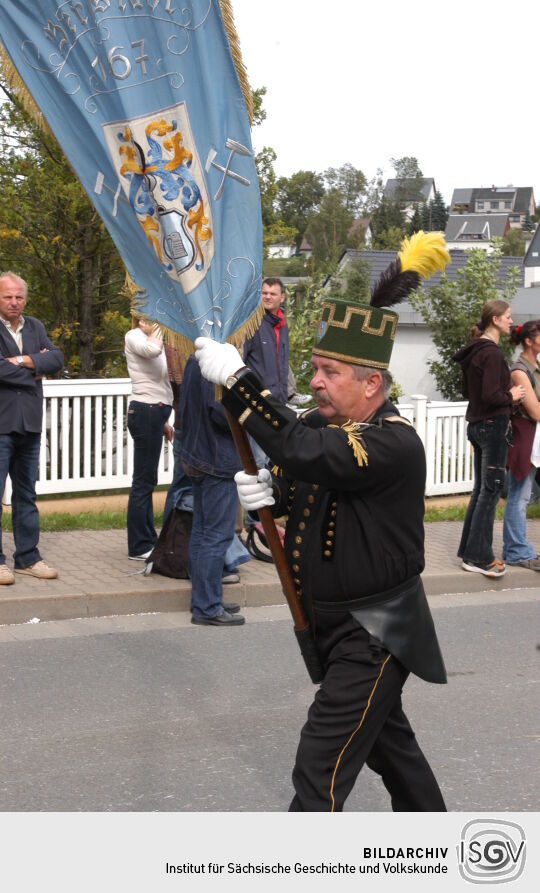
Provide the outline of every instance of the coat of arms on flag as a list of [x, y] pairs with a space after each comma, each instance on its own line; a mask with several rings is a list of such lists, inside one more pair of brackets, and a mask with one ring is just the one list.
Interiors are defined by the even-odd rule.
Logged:
[[118, 124], [107, 124], [103, 128], [113, 167], [141, 227], [167, 275], [181, 284], [186, 295], [200, 284], [212, 260], [214, 249], [210, 202], [202, 169], [193, 137], [185, 102], [155, 115], [149, 115]]

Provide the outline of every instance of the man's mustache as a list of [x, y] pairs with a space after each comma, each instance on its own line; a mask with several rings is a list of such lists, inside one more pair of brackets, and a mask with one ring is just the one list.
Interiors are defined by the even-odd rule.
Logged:
[[319, 391], [313, 390], [313, 394], [314, 398], [319, 405], [329, 405], [331, 401], [328, 397], [323, 391]]

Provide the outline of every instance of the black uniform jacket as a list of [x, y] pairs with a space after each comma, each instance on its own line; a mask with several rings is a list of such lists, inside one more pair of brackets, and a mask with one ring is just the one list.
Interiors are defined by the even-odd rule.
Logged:
[[274, 476], [275, 516], [288, 515], [284, 547], [297, 590], [308, 616], [319, 625], [328, 611], [348, 610], [413, 672], [432, 681], [445, 682], [445, 672], [430, 613], [419, 576], [424, 566], [424, 529], [425, 456], [423, 446], [414, 429], [388, 400], [382, 404], [368, 423], [349, 423], [339, 427], [328, 424], [316, 410], [299, 418], [262, 388], [257, 377], [249, 369], [230, 390], [224, 391], [223, 402], [264, 449], [279, 470]]

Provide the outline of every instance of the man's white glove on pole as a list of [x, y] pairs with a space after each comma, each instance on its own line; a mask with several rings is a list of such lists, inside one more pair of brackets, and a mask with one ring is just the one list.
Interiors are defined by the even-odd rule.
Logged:
[[239, 352], [232, 344], [226, 343], [221, 344], [207, 337], [198, 337], [195, 341], [195, 357], [199, 364], [202, 376], [207, 380], [217, 384], [225, 386], [228, 378], [244, 367], [244, 362]]
[[256, 510], [265, 506], [273, 505], [275, 501], [272, 495], [272, 479], [270, 471], [267, 468], [259, 469], [257, 476], [248, 474], [243, 471], [237, 472], [234, 477], [237, 487], [239, 500], [243, 508], [249, 511]]

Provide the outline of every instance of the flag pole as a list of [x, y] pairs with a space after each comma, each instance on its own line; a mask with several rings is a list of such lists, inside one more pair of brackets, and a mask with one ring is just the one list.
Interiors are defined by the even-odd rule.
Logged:
[[[297, 595], [296, 589], [289, 566], [287, 562], [270, 508], [266, 506], [257, 510], [274, 562], [282, 587], [292, 615], [294, 630], [302, 656], [312, 682], [317, 683], [322, 681], [324, 674], [320, 659], [308, 620]], [[258, 471], [247, 435], [237, 420], [230, 412], [226, 410], [228, 420], [236, 447], [246, 474], [257, 475]]]

